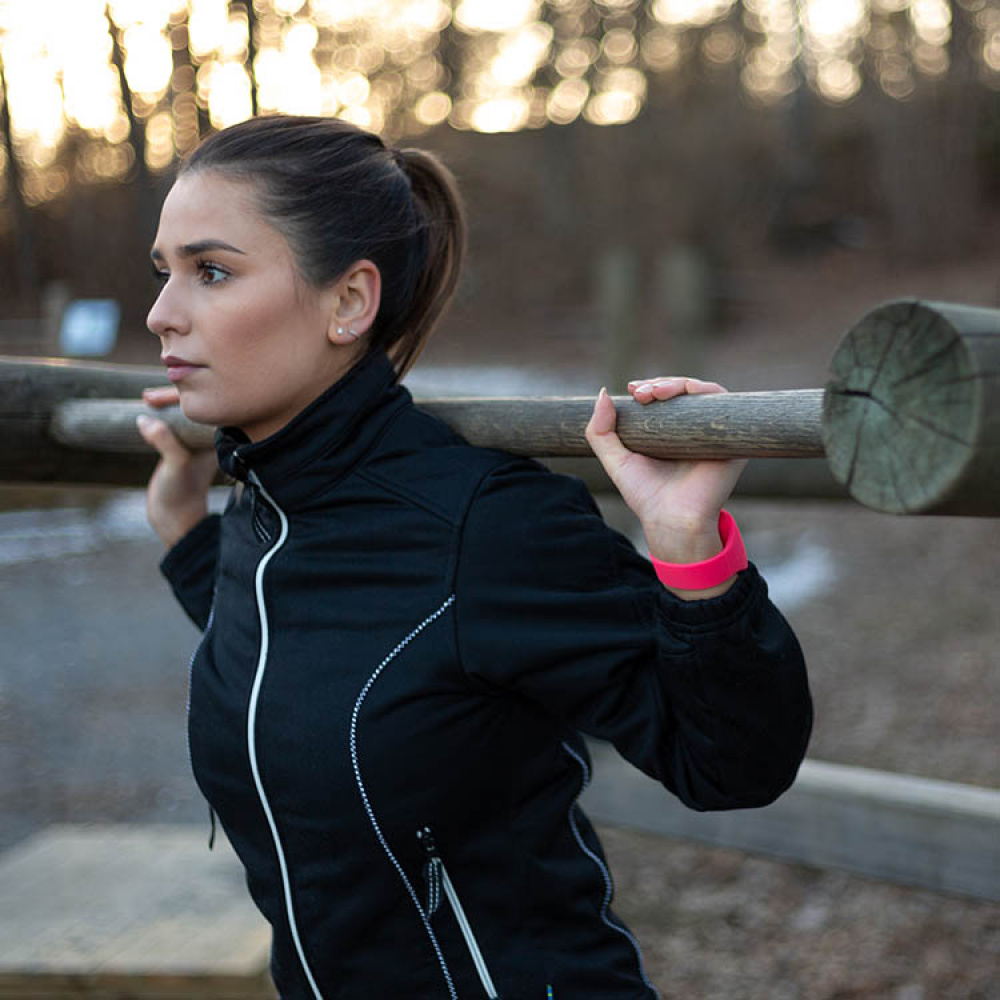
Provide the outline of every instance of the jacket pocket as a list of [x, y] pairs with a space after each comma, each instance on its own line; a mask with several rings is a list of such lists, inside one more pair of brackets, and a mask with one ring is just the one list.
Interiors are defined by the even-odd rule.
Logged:
[[486, 997], [490, 1000], [497, 1000], [498, 995], [473, 929], [438, 851], [432, 829], [426, 826], [417, 831], [417, 838], [424, 850], [426, 857], [424, 875], [427, 888], [426, 910], [428, 919], [432, 918], [442, 905], [450, 907], [470, 955]]

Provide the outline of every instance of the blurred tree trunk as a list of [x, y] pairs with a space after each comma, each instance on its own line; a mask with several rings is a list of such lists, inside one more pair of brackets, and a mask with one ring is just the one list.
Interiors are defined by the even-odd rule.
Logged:
[[[156, 214], [153, 182], [146, 159], [145, 125], [136, 114], [134, 101], [125, 70], [125, 56], [117, 27], [111, 15], [110, 7], [106, 7], [105, 16], [112, 43], [112, 62], [118, 75], [123, 106], [129, 123], [129, 143], [135, 156], [135, 171], [132, 185], [139, 228], [152, 229]], [[144, 232], [143, 237], [150, 235]]]
[[250, 83], [251, 107], [252, 116], [257, 117], [259, 113], [257, 81], [255, 71], [255, 63], [257, 55], [257, 15], [253, 0], [247, 0], [243, 3], [231, 4], [231, 7], [243, 8], [246, 12], [248, 37], [247, 44], [247, 71]]
[[[175, 133], [181, 141], [178, 145], [178, 153], [184, 155], [203, 137], [212, 129], [208, 111], [197, 99], [196, 68], [191, 54], [189, 32], [186, 20], [173, 26], [171, 38], [173, 72], [171, 80], [171, 91], [175, 96], [174, 105]], [[178, 98], [193, 101], [193, 113], [189, 105], [179, 115]], [[189, 123], [178, 119], [189, 113], [193, 114]], [[188, 131], [193, 133], [189, 140]]]
[[0, 109], [0, 131], [2, 131], [7, 163], [7, 198], [11, 207], [15, 240], [16, 271], [19, 297], [26, 303], [37, 304], [40, 290], [40, 280], [37, 250], [32, 217], [23, 196], [20, 167], [13, 141], [7, 86], [3, 63], [0, 57], [0, 89], [2, 93], [2, 105]]
[[918, 77], [915, 95], [906, 101], [895, 101], [880, 91], [871, 100], [872, 132], [876, 154], [876, 171], [888, 217], [890, 248], [901, 257], [925, 256], [935, 258], [967, 252], [976, 246], [978, 235], [978, 206], [982, 200], [977, 154], [977, 132], [983, 88], [977, 84], [969, 13], [953, 3], [952, 39], [949, 48], [951, 64], [947, 75], [935, 81]]

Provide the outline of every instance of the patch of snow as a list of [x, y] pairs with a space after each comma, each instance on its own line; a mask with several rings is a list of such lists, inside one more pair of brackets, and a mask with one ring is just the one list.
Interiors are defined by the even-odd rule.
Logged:
[[775, 605], [785, 611], [792, 611], [807, 604], [812, 600], [832, 587], [838, 576], [837, 568], [833, 555], [827, 548], [811, 542], [806, 542], [798, 545], [788, 557], [771, 563], [755, 560], [762, 575], [767, 582], [770, 596]]

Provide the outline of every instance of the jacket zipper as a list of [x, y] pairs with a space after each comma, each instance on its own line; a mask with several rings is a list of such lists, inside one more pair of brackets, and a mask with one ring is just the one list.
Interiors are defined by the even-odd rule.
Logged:
[[425, 872], [428, 884], [428, 917], [432, 916], [440, 904], [440, 892], [442, 888], [455, 917], [487, 997], [491, 1000], [497, 1000], [498, 995], [472, 928], [452, 882], [438, 852], [432, 829], [427, 825], [417, 832], [417, 838], [423, 847], [427, 857]]
[[296, 921], [288, 868], [276, 823], [263, 786], [257, 759], [255, 730], [258, 703], [269, 652], [269, 625], [263, 590], [264, 575], [269, 562], [285, 543], [289, 529], [286, 515], [264, 488], [256, 474], [250, 471], [249, 480], [276, 512], [280, 523], [279, 537], [275, 543], [264, 555], [258, 564], [255, 575], [255, 593], [261, 633], [259, 657], [247, 712], [247, 744], [252, 774], [258, 797], [270, 830], [280, 870], [286, 913], [293, 942], [305, 976], [316, 1000], [324, 1000], [305, 956]]

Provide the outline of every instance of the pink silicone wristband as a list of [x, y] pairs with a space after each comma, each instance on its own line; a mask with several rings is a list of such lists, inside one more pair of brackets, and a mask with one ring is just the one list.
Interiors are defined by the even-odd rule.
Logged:
[[718, 529], [723, 548], [719, 554], [704, 561], [692, 563], [670, 563], [650, 557], [657, 576], [664, 585], [678, 590], [702, 590], [717, 586], [748, 567], [748, 559], [741, 535], [734, 519], [727, 511], [723, 510], [719, 514]]

